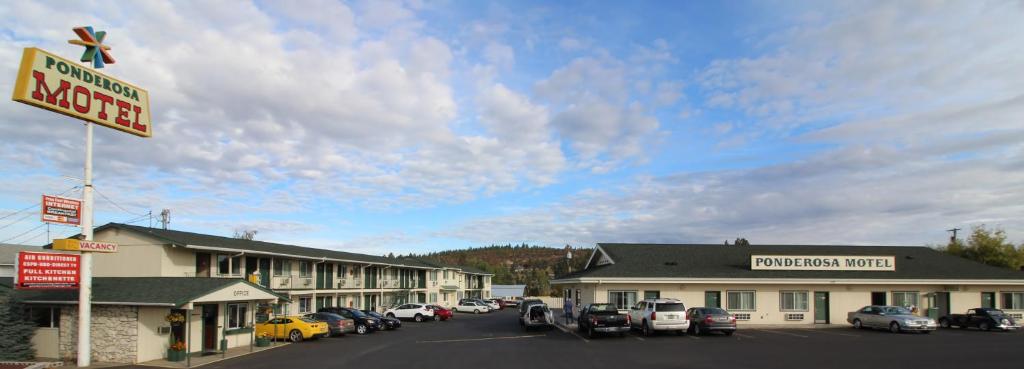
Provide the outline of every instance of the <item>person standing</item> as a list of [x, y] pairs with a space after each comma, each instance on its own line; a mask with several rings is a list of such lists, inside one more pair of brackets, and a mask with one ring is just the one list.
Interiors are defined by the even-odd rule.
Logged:
[[566, 298], [564, 304], [563, 308], [566, 322], [566, 324], [571, 324], [573, 321], [574, 313], [573, 315], [574, 310], [574, 306], [573, 302], [571, 298]]

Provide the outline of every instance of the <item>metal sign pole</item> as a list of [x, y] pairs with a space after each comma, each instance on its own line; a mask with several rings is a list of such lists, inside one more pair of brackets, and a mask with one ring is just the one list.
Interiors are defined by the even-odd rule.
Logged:
[[[81, 252], [80, 278], [78, 320], [78, 348], [77, 353], [78, 359], [77, 363], [79, 367], [87, 367], [91, 365], [91, 304], [92, 270], [92, 252]], [[86, 122], [86, 145], [82, 216], [81, 223], [82, 235], [86, 241], [93, 241], [93, 189], [92, 180], [93, 124]]]

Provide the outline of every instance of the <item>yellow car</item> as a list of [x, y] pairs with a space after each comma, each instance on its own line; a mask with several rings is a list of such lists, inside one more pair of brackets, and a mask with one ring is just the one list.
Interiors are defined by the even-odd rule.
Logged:
[[267, 322], [255, 324], [255, 333], [257, 337], [273, 337], [276, 339], [287, 339], [293, 342], [299, 342], [306, 339], [325, 337], [329, 335], [328, 325], [326, 323], [298, 316], [286, 316], [268, 320]]

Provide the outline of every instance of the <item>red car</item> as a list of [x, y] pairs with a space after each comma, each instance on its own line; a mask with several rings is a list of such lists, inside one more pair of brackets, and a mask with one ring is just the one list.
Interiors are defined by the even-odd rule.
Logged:
[[438, 305], [429, 305], [434, 312], [434, 319], [444, 321], [452, 318], [453, 314], [451, 310], [445, 308]]

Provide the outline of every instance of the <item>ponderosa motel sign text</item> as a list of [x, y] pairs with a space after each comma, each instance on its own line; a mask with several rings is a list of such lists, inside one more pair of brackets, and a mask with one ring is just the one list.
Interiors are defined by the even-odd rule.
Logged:
[[25, 48], [14, 90], [13, 100], [144, 137], [152, 137], [148, 91], [116, 79], [76, 63], [36, 48]]
[[812, 256], [790, 255], [751, 255], [751, 270], [800, 270], [823, 271], [895, 271], [895, 256]]

